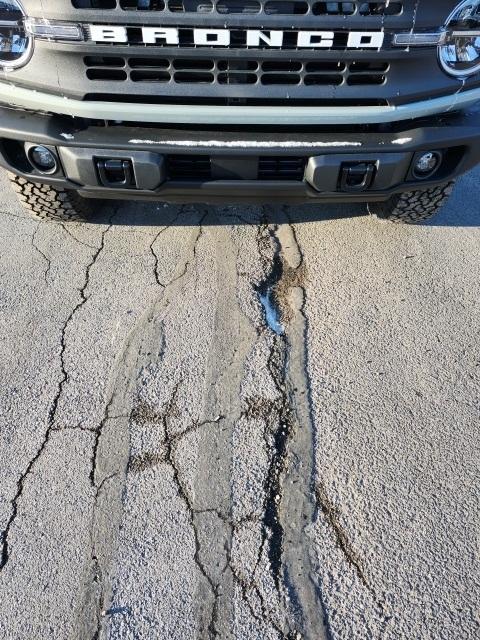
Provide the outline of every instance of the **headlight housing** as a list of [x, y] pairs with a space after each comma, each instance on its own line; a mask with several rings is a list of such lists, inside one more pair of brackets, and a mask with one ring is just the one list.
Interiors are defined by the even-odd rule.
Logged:
[[450, 75], [461, 79], [471, 76], [480, 71], [480, 0], [464, 0], [452, 13], [447, 20], [445, 38], [439, 49], [439, 57], [442, 68]]
[[24, 22], [25, 14], [23, 8], [18, 0], [0, 0], [0, 68], [5, 70], [18, 68], [27, 63], [30, 57], [33, 45], [33, 41], [26, 31]]

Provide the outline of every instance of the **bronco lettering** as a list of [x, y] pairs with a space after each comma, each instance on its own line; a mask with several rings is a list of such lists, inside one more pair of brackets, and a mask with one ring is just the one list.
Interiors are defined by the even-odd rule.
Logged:
[[[159, 27], [141, 27], [141, 43], [148, 44], [179, 46], [183, 43], [199, 46], [220, 47], [247, 47], [280, 48], [287, 46], [300, 48], [319, 49], [332, 48], [338, 45], [353, 49], [380, 49], [384, 41], [384, 33], [380, 31], [352, 31], [347, 33], [330, 31], [290, 31], [268, 30], [235, 30], [235, 39], [233, 43], [231, 35], [233, 30], [225, 29], [207, 29], [203, 28], [187, 29]], [[138, 43], [138, 39], [132, 35], [133, 29], [124, 26], [90, 25], [89, 29], [90, 39], [96, 42], [103, 42], [124, 44], [129, 43]], [[289, 42], [285, 42], [288, 36]]]

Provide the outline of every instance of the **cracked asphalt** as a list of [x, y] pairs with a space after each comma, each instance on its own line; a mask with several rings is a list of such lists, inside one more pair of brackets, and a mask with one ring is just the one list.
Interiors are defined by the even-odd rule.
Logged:
[[177, 640], [223, 638], [240, 640], [361, 639], [468, 639], [480, 637], [479, 507], [480, 239], [479, 170], [460, 180], [449, 204], [432, 224], [414, 227], [396, 226], [369, 218], [361, 206], [310, 206], [292, 208], [179, 206], [113, 203], [90, 224], [45, 224], [28, 218], [1, 175], [0, 365], [2, 376], [0, 446], [0, 636], [6, 640]]

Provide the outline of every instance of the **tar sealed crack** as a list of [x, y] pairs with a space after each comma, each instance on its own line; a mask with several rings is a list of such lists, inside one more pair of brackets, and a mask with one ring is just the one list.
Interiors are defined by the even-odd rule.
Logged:
[[[262, 529], [262, 541], [259, 547], [257, 561], [250, 580], [246, 580], [232, 571], [241, 588], [243, 597], [254, 617], [265, 624], [270, 624], [282, 638], [301, 638], [301, 624], [297, 623], [296, 616], [287, 614], [278, 619], [269, 612], [268, 602], [262, 588], [256, 584], [255, 574], [265, 555], [268, 559], [271, 576], [281, 602], [291, 611], [297, 607], [295, 588], [290, 584], [288, 568], [284, 562], [285, 531], [283, 521], [286, 515], [283, 511], [284, 483], [290, 463], [290, 447], [298, 428], [293, 389], [290, 379], [289, 364], [291, 346], [288, 335], [288, 324], [294, 313], [291, 307], [290, 295], [293, 287], [300, 286], [304, 272], [303, 260], [297, 267], [292, 267], [286, 260], [277, 227], [264, 225], [258, 228], [257, 242], [260, 259], [265, 277], [255, 288], [263, 311], [264, 327], [257, 327], [258, 337], [267, 341], [269, 351], [266, 364], [275, 392], [273, 397], [252, 396], [245, 398], [243, 416], [248, 419], [260, 419], [264, 425], [264, 438], [269, 457], [264, 480], [264, 497], [263, 512], [260, 518]], [[260, 617], [250, 599], [250, 594], [255, 594], [260, 604]]]
[[[258, 252], [264, 276], [262, 282], [252, 283], [263, 311], [263, 323], [256, 326], [259, 342], [267, 352], [265, 364], [270, 380], [268, 395], [251, 395], [244, 398], [242, 417], [261, 421], [268, 459], [263, 472], [263, 508], [260, 514], [261, 536], [255, 568], [251, 578], [243, 581], [242, 593], [251, 610], [260, 611], [263, 622], [271, 625], [282, 638], [312, 638], [319, 640], [325, 637], [325, 624], [322, 598], [315, 580], [307, 527], [315, 521], [316, 508], [313, 457], [315, 430], [309, 405], [309, 385], [306, 354], [307, 320], [304, 313], [305, 300], [306, 264], [292, 224], [279, 226], [265, 224], [257, 229]], [[262, 580], [258, 585], [254, 572], [268, 560], [268, 576], [275, 589], [276, 604], [272, 610], [272, 593], [265, 589], [265, 569], [262, 573]], [[248, 602], [249, 595], [256, 596], [252, 602]]]
[[87, 301], [87, 290], [89, 286], [91, 270], [105, 246], [106, 235], [111, 227], [111, 222], [102, 233], [101, 238], [101, 244], [95, 251], [90, 262], [86, 267], [84, 283], [80, 291], [80, 300], [69, 315], [64, 324], [62, 330], [60, 344], [60, 359], [61, 377], [58, 383], [56, 392], [49, 409], [47, 420], [47, 428], [44, 437], [40, 446], [33, 458], [29, 462], [25, 470], [17, 482], [17, 489], [12, 501], [12, 511], [1, 537], [2, 546], [0, 560], [0, 571], [4, 568], [10, 558], [9, 535], [12, 526], [18, 514], [18, 509], [19, 501], [23, 493], [27, 478], [44, 451], [55, 428], [55, 423], [57, 410], [64, 386], [68, 379], [68, 373], [66, 369], [65, 359], [66, 343], [66, 333], [69, 326], [80, 309]]
[[273, 243], [274, 251], [271, 267], [265, 279], [257, 288], [260, 300], [270, 299], [271, 305], [265, 309], [265, 319], [269, 328], [273, 333], [268, 361], [268, 369], [277, 392], [277, 399], [265, 406], [250, 403], [249, 412], [256, 411], [266, 422], [265, 436], [267, 447], [272, 453], [265, 482], [265, 500], [263, 522], [265, 538], [268, 542], [268, 555], [275, 584], [279, 590], [282, 577], [282, 554], [284, 533], [279, 511], [282, 499], [282, 481], [287, 462], [289, 440], [292, 436], [294, 428], [294, 418], [286, 382], [287, 373], [288, 343], [284, 330], [280, 323], [281, 311], [277, 303], [277, 291], [281, 282], [284, 269], [280, 243], [273, 230], [263, 225], [259, 230], [258, 243], [260, 254], [265, 267], [269, 264], [267, 257]]
[[270, 425], [270, 436], [273, 441], [273, 454], [271, 458], [266, 481], [266, 502], [263, 522], [266, 530], [270, 532], [269, 541], [269, 557], [276, 586], [279, 590], [282, 571], [282, 557], [284, 533], [280, 515], [280, 509], [283, 489], [282, 485], [283, 477], [287, 465], [288, 447], [289, 441], [293, 434], [294, 428], [294, 418], [284, 377], [287, 357], [283, 341], [276, 339], [268, 360], [268, 367], [271, 375], [281, 399], [277, 404], [275, 426]]

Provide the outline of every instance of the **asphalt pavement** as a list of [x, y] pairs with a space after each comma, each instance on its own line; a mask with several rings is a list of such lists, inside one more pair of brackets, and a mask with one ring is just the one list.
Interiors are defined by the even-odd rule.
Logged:
[[1, 173], [0, 178], [0, 532], [0, 637], [5, 640], [180, 640], [216, 638], [242, 640], [469, 639], [480, 638], [479, 502], [480, 248], [479, 170], [461, 178], [448, 205], [432, 223], [418, 226], [393, 225], [368, 216], [364, 206], [218, 207], [131, 203], [109, 203], [89, 224], [40, 223], [27, 217]]

